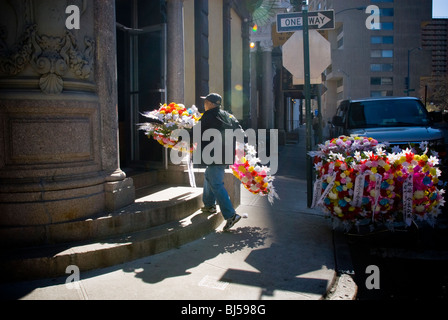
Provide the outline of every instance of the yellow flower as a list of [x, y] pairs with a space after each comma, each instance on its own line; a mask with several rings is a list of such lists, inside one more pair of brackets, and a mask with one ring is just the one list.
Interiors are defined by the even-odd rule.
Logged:
[[418, 190], [414, 192], [414, 198], [417, 199], [422, 199], [424, 196], [425, 195], [423, 190]]
[[258, 176], [254, 178], [255, 181], [259, 183], [261, 183], [263, 181], [263, 177], [259, 176]]
[[416, 212], [423, 212], [425, 210], [425, 206], [424, 205], [420, 205], [415, 207]]

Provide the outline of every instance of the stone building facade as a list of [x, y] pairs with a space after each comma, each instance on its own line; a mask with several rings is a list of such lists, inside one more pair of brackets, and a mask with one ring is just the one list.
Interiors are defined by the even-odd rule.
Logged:
[[79, 9], [80, 29], [70, 29], [66, 26], [68, 1], [39, 1], [27, 0], [13, 1], [1, 0], [0, 5], [1, 18], [0, 29], [0, 125], [0, 223], [4, 237], [20, 237], [24, 243], [45, 243], [49, 237], [48, 226], [69, 220], [84, 218], [105, 211], [117, 209], [134, 201], [133, 183], [120, 168], [118, 153], [118, 132], [115, 39], [114, 1], [69, 1]]
[[91, 217], [98, 217], [131, 204], [135, 201], [135, 186], [128, 172], [163, 169], [162, 162], [166, 160], [161, 146], [153, 143], [137, 130], [137, 124], [142, 121], [141, 112], [157, 108], [159, 103], [176, 102], [191, 105], [200, 102], [199, 97], [211, 91], [223, 93], [225, 108], [234, 112], [243, 122], [249, 117], [250, 107], [249, 14], [239, 2], [227, 0], [162, 0], [158, 1], [126, 0], [0, 0], [0, 238], [4, 244], [34, 245], [52, 243], [52, 229], [69, 221], [85, 220]]

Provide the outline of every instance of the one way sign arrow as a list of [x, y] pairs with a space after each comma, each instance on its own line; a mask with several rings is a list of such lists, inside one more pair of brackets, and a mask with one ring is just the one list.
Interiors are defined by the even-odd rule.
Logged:
[[[291, 32], [298, 31], [303, 29], [303, 20], [302, 13], [293, 12], [291, 13], [277, 14], [277, 32]], [[334, 10], [329, 10], [327, 11], [321, 11], [309, 12], [308, 19], [309, 29], [326, 30], [330, 29], [334, 29]]]
[[318, 29], [320, 29], [325, 25], [331, 21], [331, 19], [319, 12], [318, 13], [317, 17], [312, 17], [314, 16], [309, 17], [309, 26], [317, 25], [318, 27]]

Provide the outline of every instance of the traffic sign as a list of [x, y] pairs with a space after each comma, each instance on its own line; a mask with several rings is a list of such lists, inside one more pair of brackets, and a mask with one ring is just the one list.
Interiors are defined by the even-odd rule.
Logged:
[[[309, 47], [308, 49], [310, 53], [310, 78], [312, 84], [320, 83], [321, 75], [331, 63], [331, 43], [323, 37], [317, 30], [310, 30], [309, 35]], [[295, 32], [292, 37], [288, 39], [282, 48], [282, 59], [283, 65], [296, 79], [295, 84], [303, 84], [305, 75], [304, 66], [304, 37], [302, 32]]]
[[[277, 33], [286, 32], [291, 32], [303, 30], [303, 16], [301, 12], [295, 12], [291, 13], [285, 13], [277, 14]], [[334, 29], [335, 27], [334, 10], [328, 10], [326, 11], [316, 11], [308, 13], [308, 21], [309, 29], [324, 30]]]

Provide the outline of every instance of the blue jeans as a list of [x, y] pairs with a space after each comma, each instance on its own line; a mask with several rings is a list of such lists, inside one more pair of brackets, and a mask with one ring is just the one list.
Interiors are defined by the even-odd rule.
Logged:
[[224, 219], [229, 219], [236, 213], [233, 207], [228, 194], [224, 186], [224, 176], [226, 165], [211, 165], [206, 168], [205, 172], [203, 192], [203, 202], [205, 206], [211, 206], [215, 205], [215, 201], [219, 205]]

